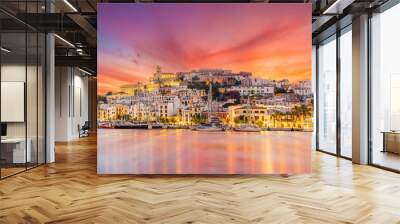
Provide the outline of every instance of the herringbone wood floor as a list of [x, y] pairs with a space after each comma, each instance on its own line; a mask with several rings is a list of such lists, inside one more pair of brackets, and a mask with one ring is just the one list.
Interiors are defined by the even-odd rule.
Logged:
[[0, 181], [0, 223], [180, 223], [386, 223], [400, 223], [400, 175], [381, 170], [373, 167], [353, 165], [348, 161], [313, 151], [313, 173], [305, 175], [295, 175], [286, 177], [270, 175], [254, 176], [100, 176], [96, 175], [96, 140], [92, 137], [80, 141], [57, 145], [57, 163], [40, 167], [10, 178]]

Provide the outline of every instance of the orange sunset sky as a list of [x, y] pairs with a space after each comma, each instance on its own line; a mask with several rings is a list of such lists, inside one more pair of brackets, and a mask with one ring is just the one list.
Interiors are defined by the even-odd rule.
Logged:
[[292, 81], [304, 79], [311, 79], [311, 4], [273, 4], [269, 3], [261, 4], [257, 3], [231, 4], [200, 4], [98, 4], [98, 93], [103, 94], [109, 91], [120, 91], [119, 87], [124, 84], [148, 81], [155, 71], [157, 65], [161, 66], [163, 72], [171, 72], [188, 71], [201, 68], [216, 68], [229, 69], [235, 72], [243, 71], [252, 72], [253, 76], [271, 79], [288, 79]]

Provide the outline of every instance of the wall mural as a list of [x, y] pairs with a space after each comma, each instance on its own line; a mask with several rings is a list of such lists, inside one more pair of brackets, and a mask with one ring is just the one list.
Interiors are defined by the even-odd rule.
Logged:
[[280, 173], [304, 173], [310, 171], [311, 132], [313, 128], [313, 96], [311, 78], [311, 4], [235, 4], [231, 3], [197, 4], [119, 4], [105, 3], [98, 6], [98, 174], [257, 174]]

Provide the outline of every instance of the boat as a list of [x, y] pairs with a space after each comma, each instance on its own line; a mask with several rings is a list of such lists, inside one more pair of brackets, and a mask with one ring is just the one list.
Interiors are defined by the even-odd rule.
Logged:
[[113, 128], [113, 124], [109, 122], [99, 122], [98, 124], [98, 128]]
[[163, 128], [163, 124], [161, 123], [152, 123], [151, 126], [152, 124], [152, 129], [159, 129]]
[[210, 132], [224, 131], [224, 128], [220, 125], [214, 124], [216, 123], [212, 123], [210, 124], [204, 124], [196, 126], [193, 130], [197, 131]]
[[148, 123], [147, 126], [148, 129], [159, 129], [163, 128], [163, 124], [159, 123], [155, 122], [157, 123]]
[[146, 123], [140, 123], [124, 122], [119, 122], [114, 125], [115, 130], [116, 129], [148, 129], [148, 124]]
[[262, 129], [255, 125], [247, 124], [243, 125], [242, 125], [238, 127], [236, 127], [233, 129], [234, 131], [243, 132], [258, 132], [262, 131]]
[[115, 126], [112, 126], [116, 129], [158, 129], [163, 128], [163, 125], [161, 123], [147, 122], [119, 122], [113, 125]]

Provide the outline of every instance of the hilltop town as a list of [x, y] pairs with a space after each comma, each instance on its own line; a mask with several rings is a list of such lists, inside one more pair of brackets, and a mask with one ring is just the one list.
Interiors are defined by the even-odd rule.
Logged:
[[159, 66], [147, 83], [134, 83], [120, 86], [120, 91], [98, 96], [98, 122], [116, 122], [120, 121], [139, 122], [154, 122], [172, 125], [176, 127], [190, 126], [205, 123], [210, 115], [218, 117], [223, 124], [231, 127], [236, 125], [249, 123], [264, 128], [294, 128], [312, 130], [313, 98], [312, 85], [309, 79], [290, 83], [288, 79], [278, 80], [266, 79], [253, 76], [251, 72], [241, 72], [235, 73], [230, 70], [218, 69], [200, 69], [187, 72], [179, 72], [173, 73], [163, 72]]

